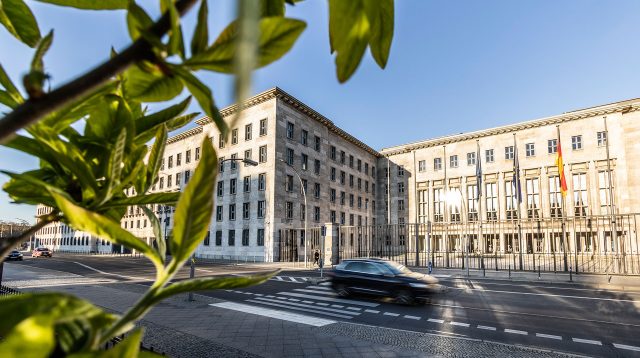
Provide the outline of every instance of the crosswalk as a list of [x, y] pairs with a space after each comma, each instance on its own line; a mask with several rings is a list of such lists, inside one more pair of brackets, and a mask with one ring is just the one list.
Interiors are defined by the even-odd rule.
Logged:
[[309, 282], [310, 278], [308, 277], [304, 277], [284, 276], [278, 276], [280, 275], [270, 278], [271, 281], [275, 281], [291, 283], [305, 284]]

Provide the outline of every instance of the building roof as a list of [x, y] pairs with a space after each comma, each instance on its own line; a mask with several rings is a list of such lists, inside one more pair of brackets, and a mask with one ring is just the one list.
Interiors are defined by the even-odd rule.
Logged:
[[384, 148], [379, 152], [383, 156], [390, 156], [404, 153], [419, 149], [440, 146], [456, 142], [481, 138], [494, 135], [514, 132], [527, 129], [557, 124], [570, 121], [597, 116], [603, 116], [608, 114], [620, 112], [626, 113], [640, 110], [640, 98], [636, 98], [603, 105], [566, 112], [562, 114], [498, 127], [470, 132], [444, 136], [391, 147]]

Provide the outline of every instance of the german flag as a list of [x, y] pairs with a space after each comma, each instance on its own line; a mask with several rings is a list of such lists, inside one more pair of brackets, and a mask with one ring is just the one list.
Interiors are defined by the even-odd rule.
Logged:
[[558, 170], [560, 183], [561, 191], [563, 197], [566, 197], [567, 191], [566, 177], [565, 177], [563, 161], [562, 153], [560, 136], [558, 131], [557, 154], [556, 163]]

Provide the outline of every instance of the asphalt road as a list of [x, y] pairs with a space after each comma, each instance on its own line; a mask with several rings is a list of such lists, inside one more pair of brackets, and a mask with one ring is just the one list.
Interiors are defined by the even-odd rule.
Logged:
[[[640, 357], [640, 292], [607, 291], [594, 289], [587, 286], [537, 283], [524, 283], [496, 280], [471, 280], [440, 277], [444, 290], [434, 295], [430, 304], [419, 306], [401, 306], [382, 299], [355, 297], [346, 300], [336, 297], [328, 286], [312, 284], [307, 278], [319, 276], [317, 271], [284, 271], [263, 285], [237, 290], [204, 292], [209, 296], [258, 307], [287, 311], [339, 321], [346, 321], [403, 330], [444, 334], [555, 350], [592, 356], [613, 357]], [[58, 256], [52, 259], [27, 257], [21, 264], [68, 272], [90, 278], [137, 282], [148, 285], [154, 274], [153, 266], [142, 258], [114, 257]], [[197, 263], [196, 276], [225, 275], [238, 275], [272, 269], [265, 267]], [[188, 278], [188, 268], [184, 268], [176, 279]]]

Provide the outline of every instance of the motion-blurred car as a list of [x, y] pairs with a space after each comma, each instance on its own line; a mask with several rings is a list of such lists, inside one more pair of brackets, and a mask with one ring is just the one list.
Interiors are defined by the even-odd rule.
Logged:
[[7, 261], [17, 260], [22, 261], [23, 259], [23, 254], [16, 250], [14, 250], [10, 252], [5, 259]]
[[440, 287], [437, 279], [429, 275], [413, 272], [404, 266], [394, 261], [378, 259], [349, 259], [342, 262], [329, 274], [331, 286], [339, 296], [346, 297], [356, 293], [361, 294], [389, 297], [393, 298], [396, 303], [408, 305], [418, 302], [427, 302], [430, 298], [431, 294], [438, 291]]
[[40, 247], [35, 249], [32, 251], [32, 257], [52, 257], [52, 253], [48, 248], [44, 247]]

